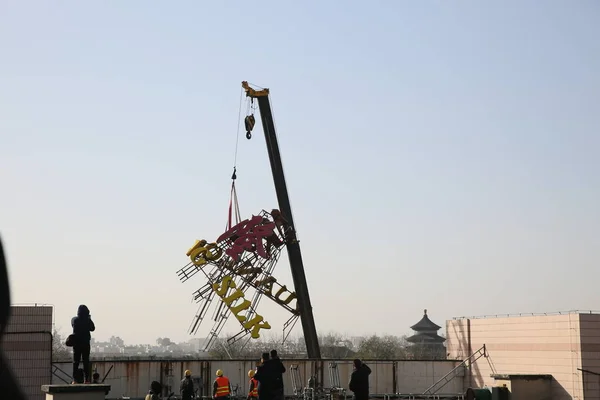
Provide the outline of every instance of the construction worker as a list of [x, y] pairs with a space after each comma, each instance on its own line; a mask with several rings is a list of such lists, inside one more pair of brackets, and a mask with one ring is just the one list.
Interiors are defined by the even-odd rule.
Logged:
[[228, 378], [223, 375], [223, 371], [219, 369], [215, 372], [217, 377], [214, 382], [213, 387], [213, 399], [225, 400], [229, 399], [232, 391], [230, 382]]
[[248, 395], [247, 400], [254, 400], [258, 399], [258, 381], [254, 378], [255, 372], [255, 370], [251, 370], [247, 373], [250, 379], [249, 384], [249, 391]]
[[191, 378], [191, 372], [190, 370], [186, 370], [184, 374], [185, 376], [180, 385], [180, 393], [182, 400], [192, 400], [194, 395], [194, 384]]
[[160, 400], [160, 398], [162, 391], [162, 385], [157, 381], [152, 381], [151, 383], [150, 390], [147, 395], [146, 394], [145, 400]]

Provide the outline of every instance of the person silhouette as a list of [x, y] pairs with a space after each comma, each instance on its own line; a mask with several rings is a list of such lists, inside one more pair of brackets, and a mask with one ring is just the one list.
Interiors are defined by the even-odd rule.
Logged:
[[[10, 315], [10, 287], [8, 279], [8, 269], [5, 258], [1, 238], [0, 241], [0, 341], [4, 334]], [[17, 400], [26, 400], [26, 398], [21, 390], [3, 353], [0, 353], [0, 391], [2, 398]]]
[[80, 305], [77, 312], [77, 316], [72, 318], [71, 323], [73, 330], [74, 341], [73, 350], [73, 377], [78, 369], [80, 361], [83, 360], [85, 383], [89, 384], [90, 382], [91, 369], [90, 358], [90, 350], [91, 332], [95, 331], [95, 325], [91, 318], [90, 311], [86, 305]]

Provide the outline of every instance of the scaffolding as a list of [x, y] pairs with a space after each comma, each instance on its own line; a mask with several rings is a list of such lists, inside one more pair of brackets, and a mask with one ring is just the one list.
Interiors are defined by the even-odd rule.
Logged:
[[295, 396], [299, 396], [302, 394], [303, 390], [303, 385], [299, 370], [298, 369], [298, 365], [296, 364], [292, 364], [289, 369], [292, 383], [293, 392]]
[[[287, 236], [291, 228], [287, 227], [281, 231], [277, 229], [273, 232], [279, 244], [267, 244], [268, 257], [264, 258], [251, 251], [245, 251], [236, 259], [226, 255], [215, 261], [209, 260], [201, 266], [196, 265], [191, 261], [178, 271], [178, 275], [181, 282], [185, 282], [200, 272], [205, 277], [207, 282], [193, 293], [193, 300], [200, 304], [189, 330], [190, 334], [195, 334], [206, 317], [213, 301], [218, 300], [212, 316], [213, 326], [204, 344], [204, 351], [208, 351], [220, 334], [231, 314], [227, 307], [215, 294], [213, 285], [218, 284], [226, 276], [231, 276], [237, 288], [243, 292], [250, 288], [254, 288], [254, 293], [245, 316], [247, 321], [257, 315], [256, 310], [264, 294], [273, 300], [272, 289], [261, 282], [276, 282], [272, 274], [281, 254]], [[299, 317], [298, 307], [293, 307], [286, 302], [276, 301], [277, 304], [293, 314], [284, 327], [283, 342], [285, 341]], [[249, 342], [250, 331], [242, 327], [241, 331], [227, 340], [229, 345], [246, 338]], [[219, 252], [224, 253], [233, 245], [232, 237], [222, 239], [216, 246]], [[263, 209], [257, 217], [261, 217], [265, 221], [273, 221], [273, 216]]]
[[456, 375], [458, 371], [468, 365], [469, 370], [471, 368], [472, 364], [482, 357], [487, 357], [486, 348], [485, 343], [482, 347], [468, 357], [461, 363], [432, 385], [423, 392], [423, 395], [434, 395], [438, 392], [450, 382]]
[[328, 367], [331, 386], [326, 394], [326, 398], [331, 400], [346, 399], [346, 389], [341, 386], [339, 371], [337, 363], [334, 361], [329, 363]]

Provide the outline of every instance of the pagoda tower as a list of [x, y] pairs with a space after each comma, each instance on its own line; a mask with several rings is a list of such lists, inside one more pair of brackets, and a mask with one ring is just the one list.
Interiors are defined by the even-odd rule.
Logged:
[[416, 333], [406, 340], [411, 344], [410, 349], [415, 359], [420, 359], [424, 360], [429, 359], [446, 359], [446, 349], [444, 345], [446, 339], [438, 335], [438, 330], [442, 328], [431, 321], [427, 315], [427, 309], [425, 309], [422, 319], [410, 328]]

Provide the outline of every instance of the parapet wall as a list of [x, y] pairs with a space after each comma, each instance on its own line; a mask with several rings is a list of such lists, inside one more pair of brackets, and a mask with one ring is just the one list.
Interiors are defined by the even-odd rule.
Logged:
[[[118, 399], [122, 396], [134, 398], [143, 398], [147, 392], [151, 381], [156, 380], [169, 387], [171, 391], [177, 392], [185, 370], [191, 370], [194, 378], [200, 376], [204, 384], [203, 395], [208, 394], [208, 389], [212, 384], [217, 369], [221, 369], [230, 379], [233, 387], [239, 385], [238, 394], [245, 395], [248, 391], [248, 381], [247, 372], [255, 367], [255, 361], [213, 360], [185, 361], [163, 360], [134, 361], [130, 360], [118, 361], [107, 360], [92, 362], [102, 378], [108, 373], [105, 383], [112, 387], [109, 397]], [[366, 361], [372, 370], [370, 381], [371, 394], [421, 393], [457, 366], [461, 361], [451, 360], [429, 361], [414, 361]], [[297, 365], [304, 387], [312, 374], [317, 375], [325, 388], [332, 387], [328, 367], [331, 361], [283, 360], [288, 372], [284, 375], [286, 395], [293, 395], [290, 366]], [[351, 360], [336, 361], [341, 385], [347, 389], [352, 367]], [[464, 393], [463, 382], [464, 372], [451, 380], [441, 392], [446, 393]], [[72, 363], [62, 362], [53, 364], [70, 375], [72, 370]], [[65, 383], [55, 376], [52, 384]]]

